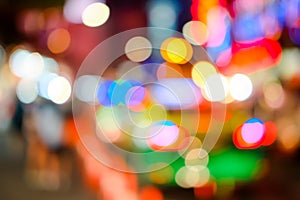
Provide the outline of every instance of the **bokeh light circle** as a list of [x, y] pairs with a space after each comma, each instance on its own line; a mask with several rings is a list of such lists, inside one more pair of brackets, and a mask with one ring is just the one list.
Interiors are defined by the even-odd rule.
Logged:
[[64, 77], [60, 76], [54, 78], [49, 82], [48, 87], [48, 96], [50, 100], [57, 104], [63, 104], [63, 103], [67, 102], [71, 95], [71, 91], [72, 91], [70, 82]]
[[125, 50], [126, 55], [131, 61], [136, 62], [140, 62], [145, 60], [150, 57], [150, 56], [152, 52], [152, 45], [150, 41], [147, 38], [138, 36], [139, 37], [134, 37], [127, 41], [129, 42], [126, 43]]
[[249, 120], [242, 126], [241, 133], [243, 138], [245, 142], [250, 143], [256, 143], [262, 139], [264, 135], [264, 125], [262, 121], [258, 119], [254, 118], [250, 120]]
[[[264, 122], [257, 118], [251, 118], [236, 128], [233, 134], [233, 141], [236, 147], [240, 148], [241, 149], [254, 149], [259, 147], [265, 143], [266, 145], [270, 144], [275, 141], [274, 140], [274, 134], [276, 139], [276, 129], [274, 133], [274, 128], [273, 126], [268, 124], [268, 130], [266, 127], [264, 123]], [[269, 135], [267, 137], [267, 134], [271, 134]]]
[[247, 99], [251, 96], [253, 89], [252, 81], [251, 81], [249, 77], [243, 74], [236, 74], [231, 78], [229, 88], [230, 86], [230, 93], [233, 98], [238, 101], [243, 101]]
[[57, 29], [56, 29], [51, 32], [50, 33], [47, 40], [47, 44], [48, 48], [52, 53], [57, 54], [65, 52], [69, 47], [71, 42], [71, 37], [69, 31], [63, 28], [59, 28]]
[[82, 15], [82, 22], [87, 26], [92, 27], [96, 27], [101, 25], [105, 23], [108, 19], [110, 15], [110, 11], [109, 7], [105, 4], [100, 2], [96, 2], [89, 5], [83, 10]]
[[183, 30], [182, 31], [185, 38], [187, 40], [192, 44], [195, 45], [202, 45], [206, 43], [209, 35], [208, 30], [206, 25], [200, 21], [189, 21], [183, 26]]
[[183, 64], [188, 62], [191, 58], [193, 53], [193, 49], [191, 45], [185, 40], [181, 38], [168, 38], [163, 42], [161, 47], [160, 50], [162, 57], [167, 61], [171, 63]]

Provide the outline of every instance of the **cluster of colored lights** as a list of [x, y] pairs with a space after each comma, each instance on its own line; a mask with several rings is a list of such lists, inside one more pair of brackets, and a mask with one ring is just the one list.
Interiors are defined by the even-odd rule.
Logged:
[[277, 130], [276, 125], [272, 122], [267, 122], [265, 123], [261, 121], [262, 120], [255, 118], [253, 118], [248, 120], [243, 124], [241, 125], [234, 131], [233, 136], [233, 141], [236, 146], [241, 149], [252, 149], [257, 148], [261, 146], [266, 146], [270, 145], [275, 142], [277, 135]]
[[267, 68], [278, 64], [282, 52], [280, 44], [277, 41], [280, 37], [284, 29], [287, 28], [291, 40], [297, 45], [297, 21], [299, 14], [296, 8], [299, 2], [297, 0], [285, 2], [279, 1], [261, 2], [257, 1], [249, 2], [241, 0], [237, 0], [229, 2], [223, 1], [214, 1], [207, 3], [201, 0], [194, 0], [191, 7], [191, 13], [194, 21], [187, 22], [183, 30], [184, 36], [195, 45], [203, 45], [206, 49], [221, 71], [225, 74], [230, 74], [238, 72], [242, 72], [246, 73], [253, 72], [259, 69]]
[[[97, 136], [103, 142], [121, 146], [136, 151], [151, 151], [175, 153], [171, 158], [178, 152], [183, 155], [184, 161], [183, 166], [174, 171], [172, 177], [161, 184], [169, 184], [174, 183], [183, 187], [198, 187], [206, 185], [210, 179], [209, 169], [207, 168], [208, 154], [201, 146], [202, 142], [198, 137], [191, 136], [198, 133], [191, 127], [198, 126], [198, 122], [182, 125], [182, 114], [170, 114], [171, 109], [176, 112], [185, 110], [189, 112], [204, 103], [203, 97], [210, 102], [218, 101], [224, 103], [229, 103], [233, 101], [224, 101], [229, 93], [236, 101], [243, 101], [249, 98], [252, 92], [252, 83], [248, 76], [241, 74], [237, 74], [230, 78], [219, 74], [212, 63], [204, 60], [199, 60], [193, 53], [195, 48], [182, 38], [168, 38], [162, 42], [160, 53], [165, 62], [152, 65], [157, 68], [152, 75], [151, 84], [143, 84], [151, 76], [142, 63], [151, 56], [151, 43], [147, 38], [139, 36], [127, 40], [124, 51], [129, 61], [123, 62], [119, 65], [121, 69], [117, 69], [119, 80], [111, 80], [90, 75], [84, 75], [77, 78], [75, 85], [75, 96], [81, 101], [95, 104], [98, 129]], [[205, 118], [212, 118], [202, 113], [199, 126], [196, 131], [207, 132], [210, 122], [206, 125]], [[153, 173], [149, 176], [152, 181], [161, 183], [157, 177], [153, 179]], [[215, 92], [214, 84], [219, 81], [219, 87]], [[211, 90], [217, 95], [221, 94], [221, 98], [211, 95]], [[128, 147], [121, 145], [126, 139]], [[193, 176], [203, 171], [203, 176]], [[189, 68], [185, 64], [196, 63]], [[193, 181], [188, 180], [190, 176], [194, 177]], [[138, 82], [131, 78], [139, 78]], [[132, 138], [128, 144], [128, 136]], [[203, 154], [203, 158], [197, 157]], [[164, 159], [159, 162], [166, 162]], [[186, 73], [187, 69], [191, 72]]]
[[[91, 75], [80, 75], [75, 82], [75, 95], [80, 101], [90, 104], [95, 107], [97, 130], [96, 134], [98, 139], [107, 144], [112, 144], [118, 148], [123, 148], [129, 151], [149, 153], [139, 160], [129, 161], [133, 168], [137, 165], [148, 170], [147, 180], [159, 185], [177, 185], [184, 188], [214, 188], [212, 193], [216, 193], [216, 185], [228, 172], [213, 166], [215, 165], [227, 165], [225, 161], [219, 159], [219, 155], [210, 155], [202, 146], [202, 140], [214, 120], [229, 120], [220, 118], [210, 113], [211, 107], [215, 102], [225, 104], [234, 104], [234, 102], [247, 102], [252, 95], [255, 87], [250, 76], [240, 73], [227, 76], [223, 75], [207, 57], [200, 55], [202, 47], [193, 44], [199, 43], [199, 37], [195, 40], [190, 37], [169, 37], [161, 41], [159, 55], [155, 54], [155, 42], [144, 36], [136, 36], [126, 40], [123, 50], [127, 60], [119, 62], [115, 71], [115, 79]], [[249, 180], [254, 178], [257, 173], [258, 163], [261, 157], [253, 155], [253, 159], [248, 161], [249, 167], [231, 174], [226, 177], [235, 180]], [[265, 138], [270, 137], [264, 141], [265, 145], [271, 145], [276, 138], [276, 133], [267, 134], [267, 125], [263, 124], [260, 133], [253, 132], [256, 138], [258, 133]], [[253, 138], [251, 134], [251, 126], [246, 125], [239, 138], [251, 143]], [[246, 160], [245, 155], [239, 155], [237, 149], [221, 152], [232, 156], [234, 161], [236, 155]], [[149, 59], [158, 56], [163, 60], [157, 63], [148, 64]], [[200, 107], [200, 117], [197, 112]], [[260, 146], [250, 146], [255, 149]], [[240, 148], [241, 144], [234, 143]], [[199, 117], [200, 123], [195, 119]], [[195, 192], [202, 193], [195, 189]]]
[[[69, 53], [74, 54], [73, 49], [77, 48], [78, 43], [77, 30], [72, 28], [79, 25], [76, 24], [84, 24], [79, 28], [85, 29], [96, 28], [106, 23], [110, 16], [110, 9], [104, 1], [98, 2], [100, 1], [90, 0], [82, 2], [75, 0], [70, 0], [65, 2], [65, 4], [63, 8], [52, 7], [41, 10], [42, 9], [27, 9], [19, 13], [17, 17], [19, 31], [29, 38], [37, 39], [37, 46], [36, 50], [47, 49], [49, 54], [54, 57], [59, 56], [65, 57]], [[86, 49], [86, 54], [94, 46], [85, 45], [80, 49]], [[89, 30], [87, 34], [91, 34]]]
[[142, 84], [136, 81], [130, 80], [118, 80], [114, 81], [108, 80], [104, 80], [100, 85], [97, 92], [97, 96], [99, 103], [100, 103], [105, 106], [123, 105], [127, 105], [129, 107], [133, 107], [139, 104], [144, 100], [145, 96], [146, 90], [142, 85]]
[[16, 93], [18, 98], [22, 103], [29, 104], [35, 101], [39, 95], [40, 96], [57, 104], [62, 104], [68, 101], [71, 95], [71, 83], [66, 77], [59, 75], [59, 65], [54, 59], [47, 57], [43, 56], [36, 52], [31, 52], [27, 50], [21, 48], [17, 48], [11, 53], [9, 60], [9, 66], [11, 71], [15, 76], [19, 78], [16, 88]]
[[[300, 45], [298, 11], [299, 0], [283, 1], [248, 1], [244, 0], [224, 1], [215, 1], [193, 0], [191, 11], [193, 19], [185, 24], [182, 30], [183, 38], [169, 34], [156, 34], [150, 30], [147, 36], [136, 36], [129, 39], [124, 46], [125, 59], [114, 68], [114, 78], [107, 78], [94, 75], [82, 75], [75, 80], [74, 94], [77, 99], [95, 107], [98, 139], [106, 143], [117, 145], [138, 152], [152, 152], [152, 156], [138, 163], [151, 171], [147, 175], [148, 180], [158, 185], [176, 184], [184, 188], [194, 188], [195, 196], [199, 198], [210, 197], [216, 193], [218, 185], [229, 180], [231, 187], [236, 181], [254, 179], [262, 167], [262, 155], [253, 149], [271, 145], [277, 140], [280, 147], [287, 152], [299, 147], [300, 141], [297, 125], [289, 118], [277, 122], [263, 121], [246, 114], [242, 118], [237, 112], [230, 112], [237, 106], [252, 104], [253, 99], [267, 111], [280, 110], [288, 97], [280, 80], [289, 80], [299, 73], [298, 69], [300, 54], [298, 49], [282, 50], [278, 40], [286, 26], [291, 41], [296, 45]], [[9, 64], [10, 70], [18, 79], [16, 90], [17, 96], [22, 103], [29, 104], [35, 101], [38, 96], [58, 104], [63, 104], [69, 101], [71, 93], [71, 84], [67, 77], [61, 76], [59, 64], [54, 59], [22, 49], [17, 49], [10, 54]], [[42, 30], [47, 34], [42, 39], [45, 46], [53, 56], [67, 55], [74, 39], [65, 25], [57, 24], [53, 27], [39, 19], [51, 15], [59, 16], [56, 9], [42, 13], [30, 12], [24, 15], [23, 31], [29, 35]], [[75, 0], [67, 0], [64, 9], [64, 17], [71, 23], [81, 23], [89, 27], [97, 27], [103, 25], [109, 18], [110, 10], [104, 1], [100, 2], [92, 0], [83, 1]], [[211, 113], [211, 105], [216, 102], [228, 105], [229, 110], [226, 116], [224, 132], [230, 132], [234, 144], [238, 149], [227, 149], [221, 145], [220, 151], [210, 153], [202, 148], [202, 141], [212, 122], [219, 119]], [[176, 2], [171, 0], [165, 1], [151, 0], [148, 5], [149, 26], [176, 29], [178, 21]], [[144, 187], [141, 192], [141, 199], [163, 199], [161, 192], [155, 187]], [[50, 113], [49, 118], [45, 118], [38, 124], [45, 127], [49, 119], [58, 117]], [[98, 170], [94, 162], [88, 166], [90, 173]], [[251, 73], [266, 68], [271, 68], [261, 73], [263, 78]], [[110, 183], [121, 182], [117, 177], [113, 180], [106, 176]], [[278, 71], [267, 71], [279, 63]], [[207, 50], [209, 56], [200, 54], [203, 47]], [[169, 165], [174, 157], [180, 155], [179, 159]], [[0, 59], [6, 52], [0, 48]], [[151, 58], [159, 61], [153, 65]], [[160, 51], [155, 49], [159, 45]], [[193, 118], [199, 118], [200, 122]]]

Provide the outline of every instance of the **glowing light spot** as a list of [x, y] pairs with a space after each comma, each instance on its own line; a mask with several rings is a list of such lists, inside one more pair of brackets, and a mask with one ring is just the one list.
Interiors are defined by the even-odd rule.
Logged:
[[71, 85], [69, 81], [65, 78], [61, 76], [58, 76], [50, 81], [48, 87], [48, 95], [51, 101], [52, 101], [57, 104], [62, 104], [66, 102], [67, 102], [71, 95]]
[[96, 27], [101, 25], [105, 23], [108, 19], [110, 15], [110, 11], [109, 7], [105, 4], [100, 2], [96, 2], [98, 3], [93, 3], [86, 7], [83, 12], [82, 15], [82, 22], [87, 26], [92, 27]]
[[280, 146], [282, 150], [289, 152], [294, 151], [299, 145], [300, 141], [300, 137], [297, 126], [294, 124], [288, 124], [281, 130], [279, 136], [278, 134], [279, 148]]
[[169, 151], [174, 151], [178, 152], [178, 151], [183, 149], [186, 148], [189, 143], [190, 139], [190, 134], [188, 130], [184, 127], [182, 126], [178, 126], [179, 132], [178, 136], [176, 141], [170, 145], [162, 149], [158, 149], [158, 150]]
[[187, 167], [185, 166], [179, 169], [176, 174], [175, 176], [175, 180], [177, 184], [181, 187], [186, 188], [196, 187], [200, 187], [208, 183], [210, 177], [210, 173], [207, 167], [199, 165], [200, 166]]
[[[176, 140], [168, 145], [164, 146], [159, 146], [154, 144], [150, 142], [148, 142], [151, 149], [158, 151], [171, 152], [177, 152], [181, 150], [182, 150], [188, 146], [190, 139], [190, 134], [186, 128], [182, 126], [178, 126], [178, 135], [176, 138]], [[161, 116], [160, 118], [162, 118]]]
[[209, 35], [208, 32], [206, 25], [200, 21], [188, 21], [183, 27], [183, 34], [186, 40], [195, 45], [202, 45], [206, 43]]
[[224, 101], [228, 93], [229, 87], [228, 88], [228, 83], [225, 77], [219, 74], [213, 74], [206, 78], [203, 92], [203, 97], [207, 100], [213, 102], [219, 102]]
[[253, 118], [248, 120], [244, 123], [235, 129], [233, 136], [233, 141], [236, 146], [241, 149], [252, 149], [260, 147], [263, 144], [266, 132], [265, 131], [265, 127], [264, 123], [260, 120], [256, 118]]
[[20, 49], [18, 49], [12, 53], [9, 60], [9, 65], [10, 69], [14, 75], [15, 75], [19, 77], [23, 77], [24, 73], [26, 73], [26, 71], [24, 67], [24, 63], [26, 59], [30, 54], [31, 53], [26, 50]]
[[179, 133], [179, 131], [177, 125], [170, 121], [159, 121], [151, 126], [149, 132], [150, 132], [149, 135], [148, 142], [149, 142], [151, 146], [152, 144], [158, 146], [162, 147], [167, 146], [172, 144], [177, 140]]
[[162, 43], [160, 51], [163, 58], [167, 61], [171, 63], [183, 64], [188, 62], [192, 57], [193, 51], [192, 47], [186, 40], [179, 38], [169, 38]]
[[209, 160], [209, 158], [208, 154], [204, 149], [200, 148], [195, 148], [188, 152], [188, 153], [185, 158], [185, 164], [188, 168], [189, 167], [200, 165], [206, 166]]
[[214, 74], [217, 74], [216, 67], [215, 69], [214, 65], [208, 62], [204, 61], [200, 61], [196, 63], [192, 69], [192, 78], [196, 85], [200, 87], [200, 88], [204, 88], [205, 82], [208, 77]]
[[97, 76], [87, 75], [83, 75], [85, 76], [81, 76], [76, 80], [75, 85], [75, 94], [78, 99], [84, 102], [88, 102], [91, 103], [95, 102], [96, 98], [96, 94], [98, 86], [98, 81], [99, 77]]
[[236, 74], [231, 78], [229, 86], [230, 93], [233, 98], [238, 101], [243, 101], [247, 99], [251, 96], [253, 88], [252, 82], [248, 76], [241, 74]]
[[242, 138], [243, 138], [245, 142], [250, 143], [256, 143], [262, 140], [262, 139], [264, 135], [265, 128], [263, 123], [261, 120], [254, 118], [245, 122], [245, 123], [242, 127], [241, 132]]
[[134, 37], [129, 40], [128, 41], [125, 46], [125, 52], [127, 57], [131, 60], [135, 62], [141, 62], [149, 58], [152, 52], [152, 45], [149, 40], [143, 37], [137, 36], [139, 37]]
[[271, 83], [267, 83], [269, 84], [264, 85], [263, 90], [264, 94], [264, 98], [267, 105], [272, 108], [279, 108], [283, 105], [284, 101], [285, 98], [283, 89], [281, 85], [281, 84], [273, 82]]
[[65, 52], [69, 47], [71, 42], [71, 38], [70, 34], [68, 30], [61, 28], [59, 28], [54, 30], [49, 34], [47, 42], [48, 48], [52, 53], [57, 54]]
[[30, 80], [23, 79], [21, 80], [20, 80], [16, 88], [16, 93], [18, 98], [22, 103], [29, 104], [33, 102], [37, 98], [38, 94], [37, 87], [35, 82]]
[[[188, 168], [187, 167], [183, 167], [179, 169], [176, 174], [175, 177], [176, 184], [183, 188], [187, 188], [192, 187], [187, 183], [186, 179], [185, 179]], [[199, 175], [194, 176], [197, 178], [198, 176]]]

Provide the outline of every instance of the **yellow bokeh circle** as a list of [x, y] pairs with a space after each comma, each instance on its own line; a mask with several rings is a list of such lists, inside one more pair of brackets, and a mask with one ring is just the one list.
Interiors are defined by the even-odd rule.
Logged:
[[163, 58], [165, 60], [171, 63], [184, 64], [188, 62], [192, 57], [193, 53], [193, 49], [190, 43], [188, 43], [185, 39], [179, 38], [168, 38], [162, 43], [160, 51]]

